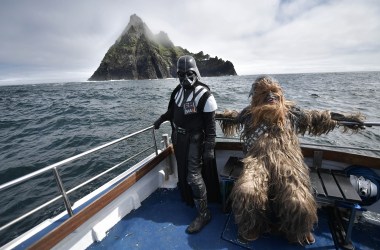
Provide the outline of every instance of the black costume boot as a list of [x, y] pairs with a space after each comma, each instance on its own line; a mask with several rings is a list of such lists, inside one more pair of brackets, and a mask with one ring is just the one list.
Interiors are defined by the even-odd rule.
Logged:
[[208, 224], [211, 219], [211, 214], [207, 206], [207, 199], [194, 199], [194, 202], [196, 207], [198, 211], [198, 215], [192, 223], [187, 227], [186, 232], [190, 234], [196, 233], [200, 231], [206, 224]]

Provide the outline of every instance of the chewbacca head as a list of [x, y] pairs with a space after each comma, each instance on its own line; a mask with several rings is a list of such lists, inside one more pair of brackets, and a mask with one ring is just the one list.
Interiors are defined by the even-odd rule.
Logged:
[[252, 110], [251, 110], [253, 121], [253, 129], [259, 124], [263, 122], [267, 123], [269, 125], [276, 125], [282, 128], [285, 126], [285, 122], [286, 114], [288, 110], [285, 104], [285, 99], [281, 88], [278, 81], [268, 76], [264, 76], [256, 79], [252, 86], [251, 93], [252, 96], [251, 105]]

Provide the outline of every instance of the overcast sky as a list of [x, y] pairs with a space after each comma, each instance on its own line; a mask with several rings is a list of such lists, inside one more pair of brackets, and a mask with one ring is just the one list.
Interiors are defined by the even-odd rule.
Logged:
[[193, 0], [189, 1], [163, 0], [70, 0], [63, 1], [52, 0], [0, 0], [0, 84], [11, 81], [83, 81], [88, 79], [97, 68], [108, 49], [116, 40], [128, 23], [132, 14], [137, 14], [154, 33], [165, 31], [174, 44], [195, 53], [200, 51], [233, 62], [238, 75], [288, 73], [380, 70], [380, 0], [234, 0]]

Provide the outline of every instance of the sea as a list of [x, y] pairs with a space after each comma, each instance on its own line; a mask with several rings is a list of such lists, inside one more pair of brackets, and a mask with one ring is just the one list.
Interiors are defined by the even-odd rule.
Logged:
[[[133, 80], [90, 82], [64, 82], [0, 86], [0, 185], [34, 171], [150, 126], [162, 114], [166, 111], [171, 92], [178, 84], [178, 79], [159, 79], [157, 80]], [[380, 122], [380, 72], [346, 72], [342, 73], [277, 74], [271, 75], [279, 81], [284, 91], [286, 99], [294, 101], [302, 109], [328, 110], [345, 114], [362, 113], [368, 122]], [[59, 195], [54, 175], [50, 172], [8, 189], [0, 190], [0, 227], [21, 215]], [[146, 137], [136, 138], [116, 147], [112, 150], [106, 150], [95, 157], [90, 157], [60, 167], [59, 172], [66, 190], [103, 171], [115, 161], [127, 156], [134, 150], [153, 138], [150, 132]], [[205, 77], [200, 80], [209, 85], [218, 105], [218, 112], [228, 109], [240, 110], [247, 106], [250, 100], [248, 94], [254, 81], [259, 75]], [[307, 135], [299, 137], [302, 143], [369, 149], [380, 149], [380, 126], [373, 126], [356, 133], [344, 133], [338, 128], [326, 135], [315, 137]], [[63, 211], [64, 203], [60, 201], [0, 232], [0, 246], [24, 232], [32, 226]], [[95, 182], [69, 195], [69, 199], [74, 200], [95, 189], [99, 183]], [[363, 150], [357, 153], [373, 156], [379, 156], [380, 152]], [[156, 134], [170, 133], [170, 126], [163, 125]], [[218, 137], [223, 135], [218, 127]], [[131, 166], [127, 164], [119, 172]], [[111, 174], [102, 179], [112, 177]]]

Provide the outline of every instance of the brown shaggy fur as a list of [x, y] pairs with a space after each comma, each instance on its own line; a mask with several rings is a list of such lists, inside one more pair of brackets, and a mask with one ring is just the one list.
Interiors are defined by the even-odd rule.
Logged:
[[[294, 103], [285, 100], [281, 87], [272, 77], [257, 78], [253, 88], [254, 92], [250, 106], [241, 112], [225, 110], [223, 114], [218, 114], [217, 118], [224, 118], [219, 122], [225, 135], [231, 135], [243, 128], [241, 136], [243, 141], [249, 140], [251, 135], [263, 124], [267, 125], [267, 129], [259, 135], [247, 152], [243, 160], [244, 166], [243, 172], [236, 182], [230, 196], [232, 203], [232, 211], [239, 229], [239, 234], [247, 239], [256, 239], [261, 233], [268, 232], [273, 224], [286, 236], [289, 241], [304, 244], [306, 237], [313, 231], [313, 226], [317, 221], [317, 205], [313, 196], [308, 167], [304, 163], [297, 135], [308, 133], [314, 135], [326, 134], [338, 126], [338, 122], [331, 119], [330, 111], [305, 111], [293, 112], [295, 107]], [[278, 97], [278, 104], [266, 104], [266, 98], [270, 90]]]
[[237, 111], [231, 110], [233, 111], [225, 110], [223, 114], [218, 113], [216, 114], [216, 118], [220, 118], [219, 122], [222, 129], [222, 132], [227, 136], [232, 136], [238, 133], [240, 128], [239, 124], [236, 119], [239, 114]]

